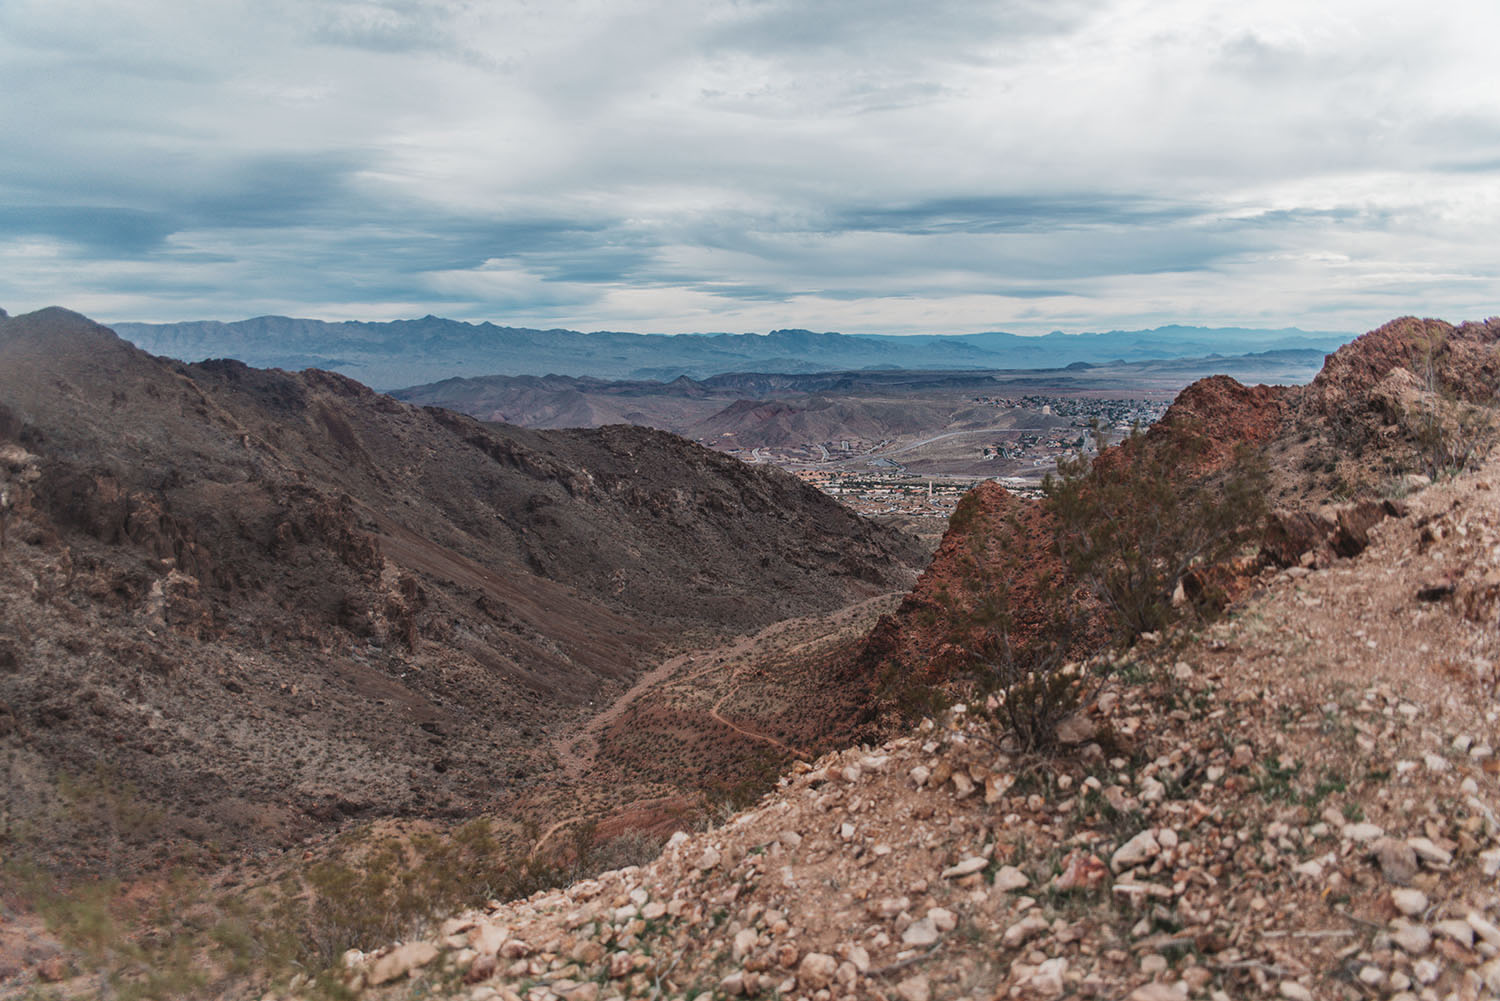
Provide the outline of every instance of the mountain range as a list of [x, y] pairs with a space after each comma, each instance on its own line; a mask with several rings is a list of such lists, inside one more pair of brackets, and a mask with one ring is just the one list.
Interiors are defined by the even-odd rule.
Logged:
[[258, 367], [296, 369], [315, 367], [340, 372], [377, 389], [392, 389], [459, 376], [555, 374], [595, 378], [670, 381], [684, 375], [697, 379], [727, 372], [797, 373], [880, 368], [921, 369], [996, 369], [1055, 368], [1078, 362], [1134, 361], [1286, 350], [1331, 351], [1353, 335], [1338, 332], [1175, 326], [1103, 333], [1024, 336], [1001, 332], [954, 335], [891, 336], [776, 330], [769, 333], [660, 335], [607, 331], [538, 330], [429, 317], [385, 322], [336, 322], [268, 316], [233, 322], [203, 321], [161, 324], [117, 323], [115, 331], [148, 352], [190, 362], [228, 356]]

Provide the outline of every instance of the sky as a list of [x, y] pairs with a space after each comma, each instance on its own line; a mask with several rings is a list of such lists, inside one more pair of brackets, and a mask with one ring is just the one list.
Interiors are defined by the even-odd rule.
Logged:
[[377, 320], [430, 314], [524, 326], [676, 333], [802, 328], [860, 333], [1091, 331], [1179, 323], [1363, 331], [1401, 314], [1476, 320], [1500, 311], [1500, 5], [1491, 0], [982, 0], [594, 0], [0, 0], [0, 306], [15, 313], [57, 303], [108, 321], [232, 320], [262, 314]]

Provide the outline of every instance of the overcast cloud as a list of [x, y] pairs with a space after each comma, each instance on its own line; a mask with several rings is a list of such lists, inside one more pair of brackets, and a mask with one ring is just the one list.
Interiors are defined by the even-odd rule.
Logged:
[[657, 0], [650, 2], [423, 0], [0, 0], [0, 305], [14, 312], [57, 303], [109, 320], [236, 319], [269, 312], [343, 320], [436, 314], [520, 325], [667, 332], [807, 328], [879, 333], [1092, 330], [1176, 322], [1363, 330], [1406, 312], [1465, 320], [1500, 313], [1500, 5], [1491, 0], [1268, 0]]

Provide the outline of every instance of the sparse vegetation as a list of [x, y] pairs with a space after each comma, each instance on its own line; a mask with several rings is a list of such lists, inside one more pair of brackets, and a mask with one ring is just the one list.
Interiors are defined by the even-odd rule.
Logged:
[[1189, 431], [1151, 442], [1138, 429], [1103, 461], [1092, 462], [1082, 454], [1059, 464], [1058, 475], [1046, 481], [1047, 506], [1055, 521], [1054, 537], [1058, 553], [1074, 576], [1101, 602], [1116, 640], [1127, 645], [1141, 634], [1163, 628], [1177, 616], [1173, 593], [1192, 569], [1216, 564], [1239, 551], [1258, 529], [1265, 510], [1267, 473], [1264, 460], [1250, 449], [1240, 448], [1224, 470], [1200, 474], [1207, 442]]
[[[1058, 475], [1047, 478], [1040, 519], [1025, 525], [1017, 510], [985, 526], [972, 499], [959, 506], [952, 523], [968, 544], [956, 557], [962, 593], [938, 592], [937, 608], [948, 620], [947, 668], [977, 683], [976, 709], [995, 714], [1022, 749], [1039, 750], [1051, 745], [1057, 725], [1089, 697], [1089, 687], [1112, 673], [1114, 661], [1100, 658], [1089, 672], [1077, 663], [1110, 642], [1126, 647], [1143, 633], [1164, 629], [1186, 609], [1207, 613], [1222, 604], [1222, 597], [1208, 581], [1207, 570], [1239, 551], [1257, 532], [1265, 510], [1266, 468], [1259, 456], [1241, 449], [1224, 469], [1202, 474], [1205, 441], [1189, 432], [1150, 442], [1138, 428], [1122, 445], [1105, 453], [1102, 433], [1095, 437], [1102, 456], [1094, 461], [1082, 453], [1059, 464]], [[1192, 572], [1200, 572], [1191, 601], [1174, 603], [1174, 593]], [[1027, 544], [1027, 533], [1044, 538], [1044, 550]]]

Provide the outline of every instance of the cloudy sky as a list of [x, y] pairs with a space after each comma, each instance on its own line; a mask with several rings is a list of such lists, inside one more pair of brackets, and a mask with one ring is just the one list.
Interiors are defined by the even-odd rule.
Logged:
[[853, 332], [1080, 331], [1186, 322], [1360, 331], [1407, 312], [1462, 320], [1500, 313], [1500, 4], [1490, 0], [925, 0], [0, 0], [0, 305], [14, 313], [57, 302], [105, 320], [238, 319], [268, 312], [342, 320], [435, 314], [521, 325], [670, 332], [809, 328]]

